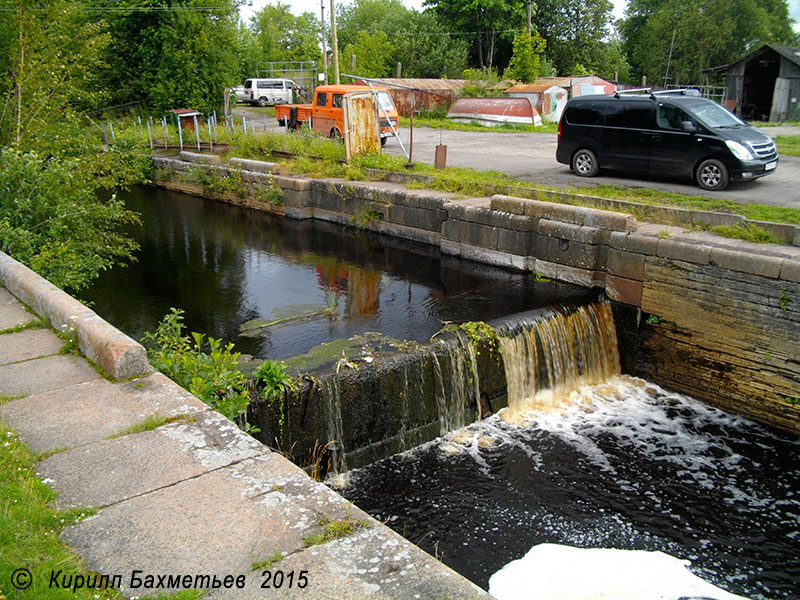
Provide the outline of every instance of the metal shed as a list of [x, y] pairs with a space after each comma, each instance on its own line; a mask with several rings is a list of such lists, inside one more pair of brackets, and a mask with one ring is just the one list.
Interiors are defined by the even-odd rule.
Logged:
[[558, 122], [568, 99], [568, 93], [566, 89], [555, 85], [540, 85], [518, 84], [507, 89], [506, 92], [510, 97], [526, 98], [541, 116], [544, 121], [553, 122]]
[[800, 95], [800, 49], [796, 48], [767, 44], [734, 62], [727, 65], [707, 69], [705, 73], [716, 73], [725, 77], [728, 90], [722, 104], [745, 119], [776, 122], [800, 118], [798, 99]]
[[[374, 84], [385, 86], [389, 91], [400, 115], [406, 117], [411, 115], [412, 110], [428, 110], [441, 106], [450, 106], [459, 95], [461, 89], [471, 83], [469, 80], [457, 79], [407, 78], [382, 78], [369, 80]], [[367, 85], [363, 80], [358, 80], [354, 83], [362, 85]]]

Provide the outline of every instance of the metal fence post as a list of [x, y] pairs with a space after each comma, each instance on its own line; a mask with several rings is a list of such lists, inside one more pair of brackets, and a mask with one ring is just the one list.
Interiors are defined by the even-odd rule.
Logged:
[[177, 116], [177, 126], [179, 141], [179, 146], [181, 151], [183, 151], [182, 129], [180, 116], [175, 115]]
[[193, 120], [196, 137], [197, 147], [198, 153], [201, 150], [200, 145], [199, 126], [198, 122], [197, 115], [193, 115]]

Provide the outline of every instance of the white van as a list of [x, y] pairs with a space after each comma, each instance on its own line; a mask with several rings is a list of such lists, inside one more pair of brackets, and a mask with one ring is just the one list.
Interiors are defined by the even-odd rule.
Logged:
[[244, 84], [244, 101], [253, 105], [257, 105], [263, 107], [272, 104], [284, 104], [293, 102], [293, 89], [295, 84], [292, 80], [284, 79], [260, 78], [252, 78], [246, 80]]

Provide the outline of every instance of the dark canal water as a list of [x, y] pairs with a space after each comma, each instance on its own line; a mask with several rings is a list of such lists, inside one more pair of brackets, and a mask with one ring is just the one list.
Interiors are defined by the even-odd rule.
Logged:
[[[145, 331], [152, 331], [171, 307], [183, 309], [186, 328], [235, 342], [236, 350], [262, 358], [286, 358], [300, 354], [321, 343], [373, 331], [404, 339], [425, 341], [448, 321], [487, 320], [587, 295], [585, 290], [569, 285], [534, 281], [533, 277], [442, 256], [432, 247], [317, 221], [286, 220], [256, 211], [153, 188], [138, 188], [123, 195], [128, 207], [142, 214], [143, 227], [130, 231], [141, 245], [137, 263], [105, 273], [83, 296], [101, 316], [138, 341]], [[290, 313], [312, 313], [309, 318], [296, 320], [255, 337], [240, 336], [240, 325], [254, 319], [271, 319]], [[333, 321], [322, 314], [329, 306], [335, 314]]]
[[[800, 441], [638, 380], [618, 378], [580, 392], [567, 412], [532, 412], [522, 424], [509, 424], [496, 415], [447, 437], [348, 474], [345, 496], [486, 589], [490, 576], [537, 544], [552, 543], [591, 548], [658, 550], [692, 562], [692, 571], [721, 588], [753, 598], [800, 598]], [[257, 212], [161, 190], [137, 189], [126, 195], [127, 206], [143, 214], [144, 226], [133, 233], [143, 248], [134, 266], [107, 272], [84, 296], [99, 314], [138, 340], [173, 307], [184, 309], [187, 328], [236, 342], [237, 350], [265, 358], [284, 358], [300, 354], [321, 343], [374, 330], [401, 339], [426, 340], [447, 321], [487, 320], [584, 296], [586, 291], [572, 286], [536, 281], [531, 277], [441, 256], [434, 248], [318, 222], [284, 220]], [[240, 335], [240, 325], [259, 318], [267, 320], [312, 306], [311, 316], [248, 338]], [[320, 315], [320, 306], [336, 314], [333, 320]]]
[[[510, 561], [521, 558], [535, 544], [552, 543], [578, 547], [660, 551], [692, 562], [691, 572], [730, 592], [757, 599], [800, 598], [800, 441], [640, 380], [622, 377], [582, 391], [573, 397], [573, 406], [564, 412], [532, 412], [522, 425], [510, 424], [495, 416], [449, 436], [347, 474], [347, 486], [339, 491], [354, 503], [486, 589], [491, 575]], [[518, 598], [535, 598], [533, 591], [551, 577], [563, 576], [571, 581], [585, 576], [576, 565], [564, 565], [562, 573], [547, 572], [538, 582], [532, 571]], [[665, 596], [620, 595], [613, 598], [674, 598]]]

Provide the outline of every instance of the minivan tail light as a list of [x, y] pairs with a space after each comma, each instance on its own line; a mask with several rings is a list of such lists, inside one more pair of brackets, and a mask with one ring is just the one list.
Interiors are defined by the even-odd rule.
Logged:
[[560, 142], [561, 130], [561, 122], [559, 119], [558, 126], [558, 130], [557, 128], [558, 133], [557, 137], [557, 141]]

